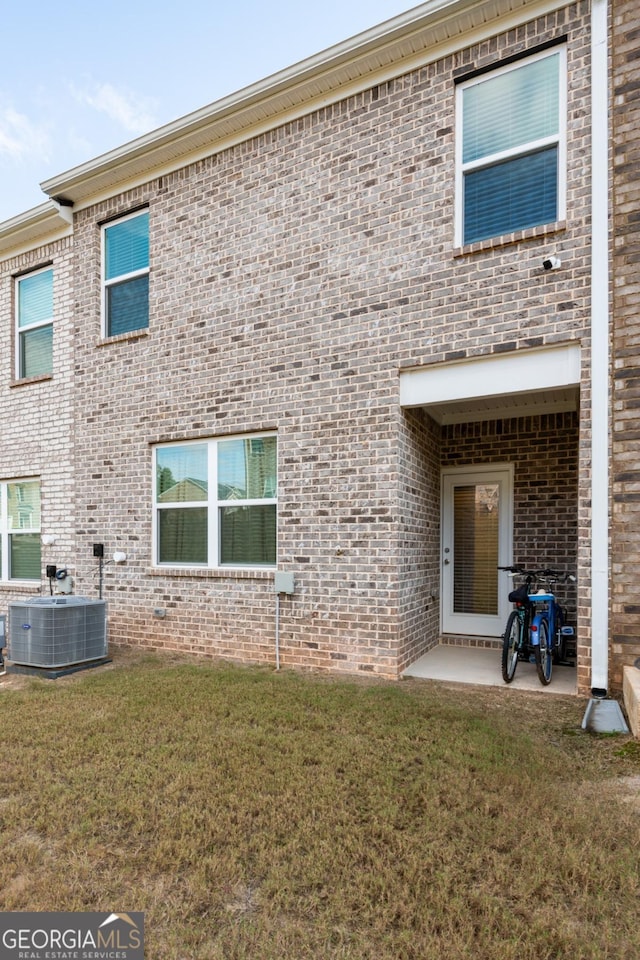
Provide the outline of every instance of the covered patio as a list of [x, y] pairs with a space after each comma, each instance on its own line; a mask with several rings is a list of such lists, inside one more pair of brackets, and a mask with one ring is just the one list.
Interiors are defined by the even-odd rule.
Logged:
[[[411, 655], [408, 643], [402, 675], [470, 683], [502, 685], [500, 640], [511, 605], [507, 597], [514, 583], [496, 567], [518, 563], [533, 568], [551, 566], [578, 575], [578, 517], [581, 492], [580, 469], [581, 424], [579, 415], [580, 397], [581, 350], [577, 342], [408, 369], [400, 372], [400, 397], [414, 435], [417, 416], [431, 442], [413, 445], [411, 469], [415, 474], [423, 457], [424, 499], [439, 506], [439, 532], [433, 518], [416, 512], [410, 543], [424, 539], [430, 594], [438, 607], [428, 619]], [[550, 692], [576, 694], [580, 658], [579, 589], [572, 584], [558, 590], [559, 601], [567, 610], [567, 622], [576, 628], [579, 643], [574, 666], [555, 666]], [[514, 689], [542, 689], [534, 665], [521, 662], [512, 685]]]

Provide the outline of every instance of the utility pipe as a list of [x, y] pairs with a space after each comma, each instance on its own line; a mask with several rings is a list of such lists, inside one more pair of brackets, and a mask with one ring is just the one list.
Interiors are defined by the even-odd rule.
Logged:
[[276, 670], [280, 671], [280, 644], [279, 640], [280, 626], [280, 595], [279, 591], [276, 595], [276, 609], [275, 642]]

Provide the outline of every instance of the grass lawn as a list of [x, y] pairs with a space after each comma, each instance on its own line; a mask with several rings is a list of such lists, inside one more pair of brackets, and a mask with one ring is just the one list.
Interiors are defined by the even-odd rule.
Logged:
[[391, 684], [120, 654], [112, 665], [53, 682], [13, 678], [0, 684], [0, 727], [3, 742], [0, 769], [0, 910], [144, 911], [148, 960], [410, 960], [592, 960], [640, 957], [640, 744], [627, 737], [597, 737], [579, 730], [586, 702], [571, 698], [413, 681]]

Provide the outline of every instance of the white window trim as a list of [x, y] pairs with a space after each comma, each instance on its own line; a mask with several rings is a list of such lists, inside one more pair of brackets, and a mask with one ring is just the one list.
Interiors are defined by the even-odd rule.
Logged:
[[22, 334], [38, 329], [50, 326], [53, 328], [54, 319], [53, 304], [51, 317], [25, 326], [20, 326], [20, 283], [38, 274], [50, 271], [54, 280], [54, 269], [52, 265], [48, 265], [39, 269], [34, 270], [15, 278], [15, 373], [16, 379], [24, 379], [21, 372], [22, 366], [22, 351], [21, 347], [22, 341]]
[[9, 527], [8, 504], [8, 486], [23, 483], [38, 483], [41, 495], [42, 488], [40, 478], [36, 477], [20, 477], [0, 481], [0, 537], [1, 549], [0, 572], [0, 583], [5, 584], [17, 585], [22, 584], [32, 586], [41, 583], [41, 573], [38, 578], [26, 579], [10, 578], [9, 564], [10, 560], [9, 537], [12, 533], [41, 535], [41, 525], [37, 527], [21, 528], [14, 530]]
[[[278, 503], [278, 487], [276, 475], [276, 488], [273, 497], [238, 501], [220, 501], [217, 496], [218, 485], [217, 454], [218, 444], [226, 441], [237, 440], [265, 439], [278, 436], [276, 431], [246, 434], [240, 434], [184, 441], [175, 441], [158, 444], [153, 447], [152, 466], [153, 513], [152, 534], [152, 566], [156, 569], [205, 569], [228, 571], [239, 570], [271, 570], [277, 567], [278, 544], [276, 531], [276, 562], [272, 564], [223, 564], [219, 562], [220, 551], [219, 508], [237, 503], [243, 506], [275, 505], [277, 511]], [[179, 507], [207, 507], [209, 560], [207, 564], [192, 562], [187, 563], [167, 562], [159, 562], [158, 557], [159, 540], [158, 531], [158, 510], [173, 508], [157, 504], [157, 451], [166, 448], [193, 446], [207, 446], [208, 467], [208, 496], [206, 500], [180, 502]]]
[[109, 288], [138, 277], [148, 275], [150, 271], [150, 266], [124, 274], [119, 275], [108, 280], [106, 278], [106, 232], [110, 228], [149, 212], [148, 208], [143, 208], [108, 222], [101, 225], [101, 336], [106, 339], [112, 336], [107, 328], [107, 292]]
[[[558, 145], [558, 178], [557, 221], [566, 220], [566, 196], [567, 126], [567, 54], [565, 45], [557, 45], [546, 50], [518, 60], [458, 84], [456, 88], [455, 155], [455, 247], [463, 246], [464, 228], [464, 174], [477, 169], [491, 167], [507, 159], [530, 154], [550, 145]], [[462, 157], [463, 133], [463, 96], [464, 90], [501, 74], [514, 71], [528, 64], [555, 55], [559, 55], [558, 135], [526, 143], [517, 147], [491, 155], [463, 164]], [[498, 238], [486, 238], [488, 242]]]

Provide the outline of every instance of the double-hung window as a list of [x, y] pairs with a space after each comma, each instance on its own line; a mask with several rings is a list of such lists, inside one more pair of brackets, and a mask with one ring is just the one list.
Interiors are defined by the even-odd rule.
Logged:
[[103, 301], [104, 335], [108, 337], [134, 332], [149, 327], [149, 211], [141, 211], [102, 226], [103, 272]]
[[52, 374], [53, 318], [53, 268], [47, 268], [16, 278], [16, 305], [17, 327], [16, 345], [17, 349], [16, 364], [16, 373], [18, 378], [24, 378]]
[[157, 446], [154, 451], [154, 554], [157, 565], [183, 565], [215, 568], [228, 566], [267, 567], [276, 565], [277, 499], [277, 437], [272, 434], [257, 435]]
[[460, 84], [457, 90], [457, 244], [468, 244], [564, 219], [565, 194], [566, 52], [564, 47], [556, 47]]
[[4, 482], [0, 482], [0, 580], [41, 580], [40, 498], [40, 484], [38, 480], [26, 479]]

